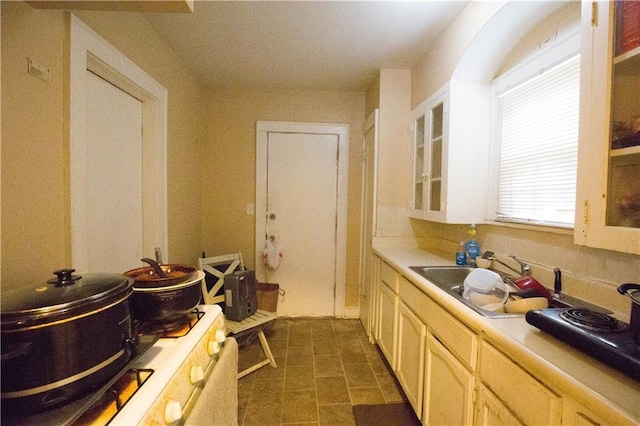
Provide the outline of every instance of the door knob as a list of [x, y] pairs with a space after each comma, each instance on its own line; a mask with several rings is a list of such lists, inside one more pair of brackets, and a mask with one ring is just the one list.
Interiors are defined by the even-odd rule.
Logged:
[[268, 214], [270, 215], [268, 216], [270, 220], [274, 220], [276, 219], [276, 215], [274, 213], [270, 213], [272, 214]]

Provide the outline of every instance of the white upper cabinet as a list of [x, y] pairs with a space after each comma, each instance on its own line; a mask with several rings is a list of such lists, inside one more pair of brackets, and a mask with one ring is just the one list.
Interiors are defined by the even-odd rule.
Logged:
[[633, 38], [633, 26], [637, 33], [640, 3], [630, 1], [600, 2], [582, 1], [581, 93], [577, 199], [574, 239], [577, 244], [636, 254], [640, 254], [640, 48], [637, 35]]
[[412, 111], [413, 133], [413, 192], [410, 217], [446, 223], [476, 223], [481, 221], [486, 210], [487, 194], [487, 185], [489, 125], [489, 89], [487, 85], [452, 80]]

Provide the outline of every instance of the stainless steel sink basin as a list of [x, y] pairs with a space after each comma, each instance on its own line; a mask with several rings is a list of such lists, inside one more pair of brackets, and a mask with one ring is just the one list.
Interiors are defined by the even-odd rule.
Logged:
[[521, 317], [525, 314], [519, 314], [488, 311], [476, 305], [462, 296], [463, 285], [465, 277], [475, 268], [466, 266], [442, 266], [436, 267], [414, 266], [410, 266], [410, 269], [414, 271], [435, 285], [454, 297], [462, 303], [485, 317], [495, 318]]
[[[410, 269], [414, 271], [461, 302], [481, 315], [491, 318], [499, 318], [520, 317], [524, 316], [524, 313], [501, 313], [488, 311], [476, 305], [462, 296], [464, 280], [466, 276], [475, 268], [466, 266], [410, 266]], [[601, 308], [579, 299], [564, 294], [558, 299], [554, 298], [549, 307], [554, 308], [581, 307], [587, 308], [604, 313], [612, 313]], [[501, 274], [503, 278], [507, 275]]]
[[474, 267], [460, 266], [423, 267], [421, 266], [411, 266], [410, 268], [437, 286], [447, 291], [451, 289], [452, 286], [463, 285], [464, 280], [469, 273], [475, 269]]

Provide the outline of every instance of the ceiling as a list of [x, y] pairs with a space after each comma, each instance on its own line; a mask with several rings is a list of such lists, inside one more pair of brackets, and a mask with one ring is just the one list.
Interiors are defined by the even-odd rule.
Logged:
[[277, 89], [334, 90], [365, 91], [381, 68], [410, 69], [424, 54], [469, 2], [465, 1], [430, 1], [195, 1], [193, 14], [144, 13], [146, 18], [205, 85], [212, 87]]

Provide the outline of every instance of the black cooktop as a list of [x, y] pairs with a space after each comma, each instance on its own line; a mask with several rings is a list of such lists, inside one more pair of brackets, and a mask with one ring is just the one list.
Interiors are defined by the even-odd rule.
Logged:
[[612, 367], [635, 380], [640, 380], [640, 348], [633, 339], [633, 333], [629, 325], [610, 316], [582, 308], [578, 309], [572, 308], [559, 309], [555, 308], [531, 311], [527, 312], [525, 318], [528, 323]]

